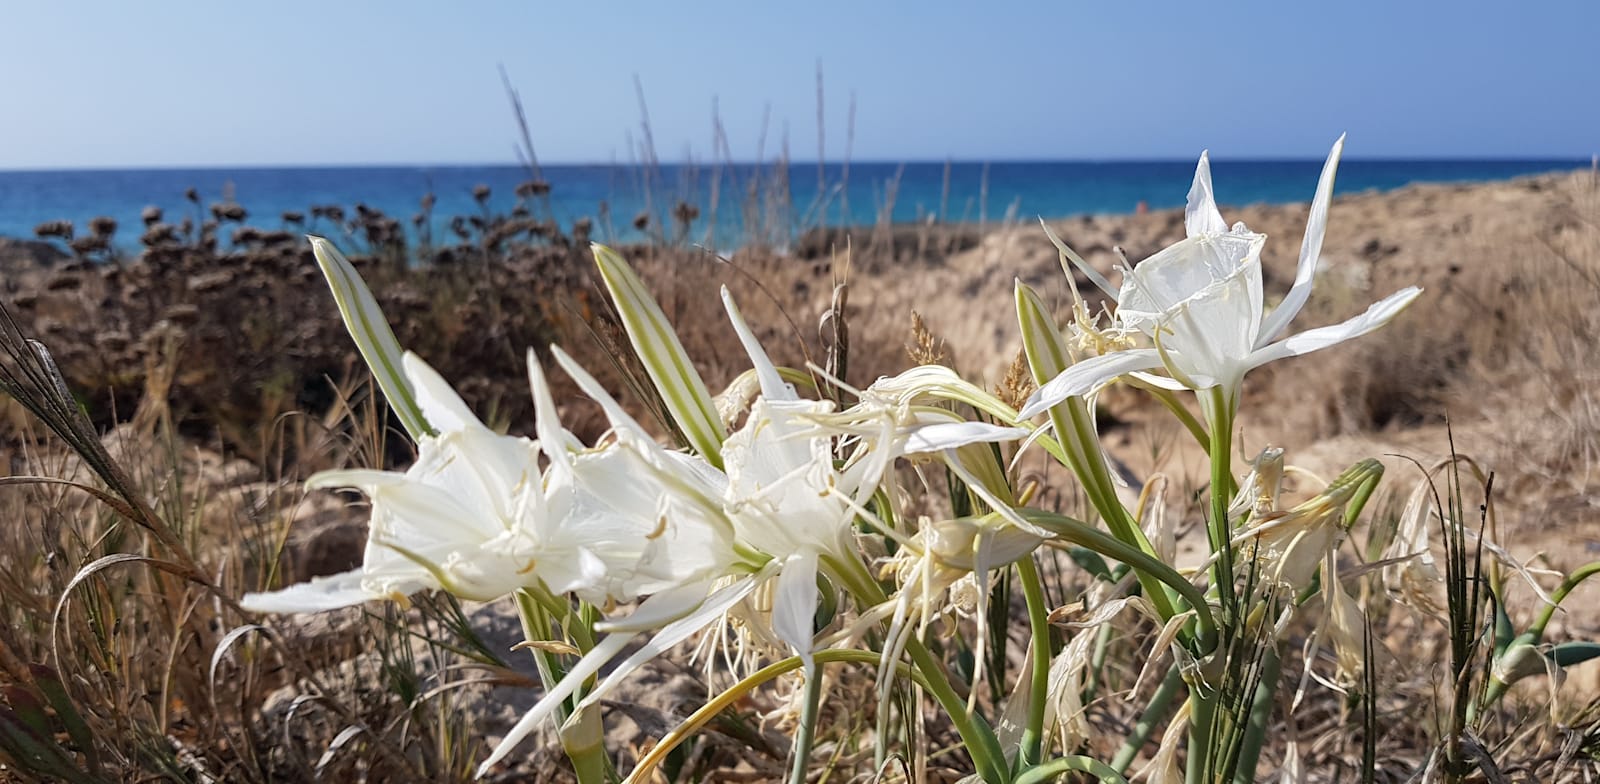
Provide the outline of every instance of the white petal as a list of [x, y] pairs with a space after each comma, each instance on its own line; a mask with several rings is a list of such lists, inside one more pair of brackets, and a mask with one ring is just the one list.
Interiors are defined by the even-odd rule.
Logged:
[[1016, 440], [1027, 436], [1030, 432], [1024, 428], [1006, 427], [980, 422], [961, 422], [924, 425], [913, 429], [906, 442], [903, 452], [910, 454], [933, 452], [956, 448], [974, 443]]
[[561, 681], [548, 691], [530, 711], [522, 717], [479, 768], [476, 775], [481, 778], [496, 764], [503, 759], [546, 718], [552, 715], [558, 706], [577, 689], [580, 684], [599, 671], [605, 664], [622, 651], [635, 635], [629, 633], [611, 635], [603, 639], [576, 663]]
[[1160, 389], [1171, 391], [1181, 391], [1187, 389], [1182, 383], [1170, 377], [1143, 372], [1135, 372], [1129, 374], [1140, 381]]
[[772, 612], [772, 630], [804, 660], [808, 672], [812, 666], [813, 625], [818, 603], [817, 568], [817, 553], [809, 548], [787, 559], [780, 572]]
[[540, 362], [534, 350], [530, 348], [526, 354], [530, 385], [536, 416], [535, 428], [544, 451], [554, 463], [566, 466], [570, 461], [569, 450], [578, 446], [575, 438], [561, 426], [558, 412]]
[[558, 346], [552, 346], [552, 352], [557, 362], [578, 385], [583, 392], [601, 406], [610, 424], [615, 430], [639, 437], [649, 439], [648, 432], [630, 415], [621, 406], [600, 383], [572, 358]]
[[629, 615], [623, 619], [603, 621], [595, 625], [596, 630], [604, 632], [640, 632], [665, 626], [695, 612], [709, 600], [707, 595], [709, 586], [703, 582], [678, 587], [658, 593], [646, 599]]
[[1295, 335], [1254, 352], [1249, 359], [1249, 366], [1253, 368], [1275, 360], [1304, 354], [1331, 346], [1364, 335], [1381, 327], [1397, 315], [1423, 292], [1420, 288], [1413, 286], [1401, 290], [1372, 305], [1363, 313], [1343, 323], [1310, 330]]
[[626, 676], [647, 662], [691, 636], [719, 618], [750, 593], [759, 581], [753, 576], [725, 587], [709, 598], [691, 614], [664, 627], [648, 642], [614, 669], [580, 704], [580, 709], [597, 701], [623, 681]]
[[484, 427], [449, 384], [430, 366], [414, 353], [406, 352], [402, 360], [406, 376], [413, 386], [417, 404], [430, 425], [440, 432], [461, 431], [473, 426]]
[[493, 510], [486, 506], [472, 509], [474, 499], [448, 487], [420, 482], [409, 482], [379, 488], [373, 493], [374, 525], [380, 525], [388, 540], [383, 543], [417, 551], [443, 544], [452, 544], [462, 549], [474, 547], [503, 533], [503, 523], [493, 515]]
[[[277, 591], [261, 593], [246, 593], [241, 600], [241, 606], [253, 612], [276, 613], [314, 613], [356, 605], [379, 598], [363, 588], [362, 583], [364, 575], [361, 569], [357, 569], [330, 576], [314, 578], [308, 582], [293, 585]], [[426, 587], [418, 583], [416, 590]]]
[[1205, 234], [1224, 234], [1228, 232], [1228, 227], [1217, 207], [1213, 192], [1208, 155], [1208, 151], [1204, 151], [1200, 156], [1192, 186], [1189, 192], [1185, 215], [1186, 235], [1191, 238]]
[[1089, 358], [1073, 365], [1042, 386], [1030, 397], [1027, 404], [1019, 414], [1019, 420], [1026, 420], [1044, 412], [1070, 397], [1085, 395], [1113, 378], [1132, 372], [1159, 368], [1163, 365], [1156, 349], [1134, 349]]
[[[585, 680], [597, 672], [624, 649], [637, 634], [636, 630], [608, 635], [580, 660], [561, 682], [554, 687], [522, 718], [477, 771], [480, 778], [502, 759]], [[673, 616], [676, 620], [608, 676], [590, 697], [596, 697], [613, 688], [631, 671], [709, 623], [747, 595], [763, 576], [757, 575], [722, 589], [707, 599], [692, 613]], [[704, 584], [648, 598], [628, 620], [638, 620], [637, 628], [647, 628], [646, 624], [670, 615], [671, 611], [662, 612], [665, 604], [681, 610], [697, 590], [704, 596]], [[624, 624], [603, 624], [596, 626], [615, 628]]]
[[1326, 228], [1328, 211], [1345, 137], [1341, 135], [1333, 146], [1322, 170], [1317, 189], [1311, 208], [1300, 254], [1295, 279], [1290, 290], [1280, 304], [1265, 320], [1257, 342], [1257, 348], [1266, 345], [1281, 335], [1306, 302], [1310, 294]]
[[792, 387], [783, 381], [776, 368], [743, 318], [726, 286], [722, 286], [721, 295], [727, 312], [741, 342], [751, 360], [761, 386], [763, 396], [771, 400], [789, 400], [796, 399], [797, 395]]

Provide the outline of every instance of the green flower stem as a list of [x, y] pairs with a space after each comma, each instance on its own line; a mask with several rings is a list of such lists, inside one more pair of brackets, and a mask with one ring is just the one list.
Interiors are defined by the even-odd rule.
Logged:
[[1206, 784], [1210, 781], [1211, 771], [1212, 734], [1216, 721], [1216, 705], [1213, 697], [1202, 695], [1193, 684], [1190, 684], [1189, 702], [1191, 719], [1189, 727], [1188, 753], [1185, 778], [1186, 784]]
[[[598, 705], [589, 707], [574, 719], [570, 705], [575, 705], [582, 697], [581, 689], [573, 695], [571, 703], [558, 706], [557, 715], [562, 747], [572, 764], [579, 784], [608, 784], [617, 778], [611, 761], [605, 752], [603, 718]], [[520, 589], [515, 595], [525, 637], [529, 641], [551, 640], [554, 635], [549, 610], [560, 608], [571, 614], [572, 607], [541, 589]], [[565, 673], [556, 656], [548, 651], [532, 649], [541, 680], [547, 689], [560, 682]], [[568, 623], [568, 630], [582, 653], [592, 648], [592, 633], [583, 623]]]
[[564, 751], [573, 765], [576, 777], [580, 784], [611, 784], [619, 779], [604, 747], [604, 723], [599, 704], [581, 710], [580, 714], [562, 725], [559, 732], [560, 740]]
[[[525, 640], [548, 640], [552, 635], [552, 629], [544, 608], [530, 589], [521, 589], [514, 594], [524, 635]], [[529, 650], [533, 654], [540, 678], [546, 689], [559, 682], [565, 673], [555, 655], [547, 651], [534, 648]], [[564, 703], [557, 708], [558, 722], [565, 721], [568, 715], [567, 705]]]
[[1100, 682], [1103, 676], [1106, 659], [1108, 654], [1113, 635], [1113, 626], [1109, 623], [1101, 625], [1097, 631], [1094, 649], [1092, 653], [1088, 678], [1082, 697], [1082, 703], [1087, 704], [1092, 702], [1098, 693]]
[[1261, 673], [1250, 708], [1249, 719], [1239, 750], [1238, 761], [1233, 778], [1233, 784], [1252, 784], [1255, 780], [1255, 773], [1263, 746], [1268, 722], [1272, 713], [1282, 665], [1280, 656], [1275, 645], [1267, 648], [1262, 657]]
[[1032, 650], [1027, 723], [1023, 733], [1017, 762], [1019, 769], [1028, 769], [1041, 759], [1051, 654], [1050, 635], [1045, 596], [1037, 567], [1031, 555], [1016, 562], [1027, 606]]
[[1065, 541], [1079, 545], [1126, 564], [1144, 579], [1149, 579], [1165, 590], [1170, 589], [1188, 602], [1195, 613], [1196, 629], [1194, 639], [1200, 655], [1209, 654], [1214, 648], [1218, 638], [1216, 621], [1202, 592], [1172, 568], [1154, 556], [1145, 553], [1111, 535], [1066, 516], [1037, 509], [1023, 508], [1015, 511], [1027, 522], [1049, 531]]
[[[1005, 755], [994, 732], [981, 717], [968, 713], [965, 702], [957, 693], [947, 677], [941, 664], [917, 637], [912, 634], [906, 644], [906, 650], [912, 659], [914, 668], [922, 677], [918, 682], [931, 694], [950, 718], [967, 749], [981, 778], [989, 784], [1010, 784], [1011, 778]], [[838, 577], [860, 606], [868, 607], [882, 604], [888, 600], [882, 588], [859, 561], [852, 558], [842, 562], [824, 555], [822, 560]], [[822, 660], [819, 652], [816, 660]]]
[[1067, 773], [1084, 773], [1094, 777], [1104, 784], [1128, 784], [1123, 775], [1105, 764], [1088, 757], [1074, 755], [1053, 759], [1048, 762], [1026, 770], [1016, 780], [1015, 784], [1047, 784], [1054, 781], [1060, 776]]
[[1212, 398], [1210, 409], [1211, 427], [1210, 457], [1211, 475], [1211, 512], [1208, 528], [1211, 552], [1215, 557], [1213, 563], [1213, 583], [1223, 607], [1225, 622], [1232, 623], [1234, 607], [1236, 603], [1230, 528], [1227, 513], [1235, 482], [1231, 471], [1232, 431], [1234, 415], [1233, 404], [1220, 387], [1213, 387], [1210, 391]]
[[[1584, 565], [1568, 575], [1550, 595], [1550, 603], [1545, 604], [1527, 630], [1509, 643], [1502, 655], [1524, 645], [1531, 646], [1539, 645], [1548, 626], [1560, 605], [1578, 585], [1590, 577], [1600, 573], [1600, 560]], [[1510, 685], [1492, 674], [1480, 702], [1483, 708], [1495, 705], [1509, 689]], [[1468, 721], [1472, 721], [1478, 713], [1479, 705], [1469, 706]]]
[[1125, 773], [1134, 761], [1145, 744], [1170, 711], [1171, 705], [1182, 684], [1181, 671], [1175, 664], [1169, 670], [1153, 694], [1128, 737], [1112, 759], [1111, 767], [1119, 773]]
[[1526, 634], [1531, 636], [1535, 644], [1541, 640], [1558, 607], [1576, 587], [1588, 578], [1600, 572], [1600, 560], [1584, 565], [1567, 576], [1551, 595], [1551, 603], [1545, 604]]
[[802, 710], [792, 751], [793, 761], [788, 784], [805, 784], [809, 758], [813, 747], [821, 694], [821, 671], [814, 668], [805, 674], [805, 692]]

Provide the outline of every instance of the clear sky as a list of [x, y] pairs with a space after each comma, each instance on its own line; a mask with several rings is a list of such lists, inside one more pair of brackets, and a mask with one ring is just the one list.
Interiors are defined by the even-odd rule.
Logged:
[[735, 159], [754, 159], [764, 111], [770, 106], [769, 158], [786, 135], [794, 160], [817, 158], [816, 69], [823, 66], [826, 157], [843, 156], [852, 94], [856, 104], [854, 160], [1189, 158], [1206, 146], [1218, 157], [1320, 157], [1339, 132], [1349, 131], [1351, 157], [1586, 157], [1600, 150], [1600, 2], [1206, 2], [833, 2], [387, 2], [344, 0], [251, 2], [41, 2], [8, 4], [0, 56], [0, 168], [393, 163], [513, 163], [516, 131], [496, 70], [502, 64], [522, 94], [541, 162], [625, 161], [642, 134], [633, 78], [642, 83], [658, 155], [667, 162], [711, 157], [713, 99], [717, 101]]

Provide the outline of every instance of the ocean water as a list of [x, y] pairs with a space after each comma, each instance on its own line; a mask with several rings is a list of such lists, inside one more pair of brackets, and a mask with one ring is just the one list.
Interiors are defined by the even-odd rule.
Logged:
[[[671, 207], [682, 201], [699, 206], [687, 238], [732, 248], [759, 230], [778, 240], [818, 225], [869, 225], [888, 214], [895, 223], [934, 219], [971, 222], [1133, 212], [1141, 202], [1153, 209], [1182, 206], [1193, 174], [1194, 161], [1102, 162], [1047, 162], [852, 163], [849, 167], [795, 163], [782, 170], [772, 166], [544, 166], [541, 175], [552, 186], [548, 198], [529, 204], [537, 217], [552, 216], [566, 228], [582, 216], [595, 220], [595, 239], [628, 242], [642, 237], [632, 224], [640, 213], [652, 214], [651, 229], [672, 236]], [[450, 216], [483, 214], [473, 195], [475, 185], [489, 186], [488, 211], [505, 214], [517, 204], [516, 185], [531, 178], [528, 169], [516, 166], [386, 166], [338, 168], [326, 167], [0, 171], [0, 236], [32, 237], [37, 223], [63, 219], [73, 221], [81, 236], [95, 215], [118, 220], [117, 246], [134, 250], [143, 230], [139, 215], [146, 206], [160, 207], [169, 223], [201, 218], [210, 204], [231, 199], [249, 210], [247, 225], [338, 234], [327, 222], [291, 227], [281, 219], [285, 211], [307, 212], [311, 205], [339, 205], [353, 218], [356, 203], [380, 210], [415, 231], [412, 220], [425, 193], [437, 199], [430, 220], [436, 243], [446, 238]], [[1345, 160], [1336, 183], [1338, 193], [1393, 189], [1415, 182], [1485, 181], [1589, 166], [1581, 160]], [[1224, 205], [1309, 201], [1322, 161], [1213, 161], [1217, 198]], [[184, 197], [191, 187], [200, 195], [199, 207]], [[709, 232], [714, 204], [716, 228]]]

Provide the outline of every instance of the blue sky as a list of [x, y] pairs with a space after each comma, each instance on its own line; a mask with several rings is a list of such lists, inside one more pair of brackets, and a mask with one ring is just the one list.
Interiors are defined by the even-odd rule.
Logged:
[[1206, 146], [1218, 157], [1320, 157], [1339, 132], [1349, 131], [1351, 157], [1586, 157], [1600, 148], [1600, 2], [1309, 3], [1015, 2], [873, 2], [537, 3], [287, 2], [25, 3], [8, 6], [0, 68], [0, 168], [391, 163], [510, 163], [516, 132], [496, 69], [503, 64], [523, 97], [542, 162], [625, 161], [642, 135], [633, 77], [643, 84], [659, 158], [710, 157], [712, 104], [716, 98], [734, 158], [755, 158], [763, 113], [770, 106], [767, 156], [786, 139], [793, 159], [814, 160], [817, 154], [816, 68], [823, 65], [826, 156], [843, 156], [851, 95], [857, 103], [853, 155], [856, 160], [1189, 158]]

